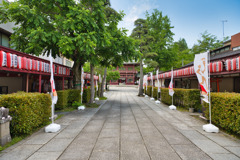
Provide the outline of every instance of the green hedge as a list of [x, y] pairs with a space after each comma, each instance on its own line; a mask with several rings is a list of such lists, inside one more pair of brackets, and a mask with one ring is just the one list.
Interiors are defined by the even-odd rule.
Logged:
[[[226, 130], [231, 133], [234, 133], [240, 135], [240, 94], [238, 93], [230, 93], [224, 92], [226, 93], [211, 93], [211, 97], [212, 121], [214, 124]], [[205, 103], [204, 102], [205, 109], [206, 107], [205, 113], [207, 118], [209, 118], [209, 104]]]
[[56, 106], [55, 104], [55, 109], [58, 110], [64, 109], [64, 108], [68, 106], [68, 94], [69, 94], [68, 90], [59, 90], [61, 91], [57, 91], [58, 99]]
[[[200, 94], [200, 90], [198, 89], [183, 89], [175, 88], [174, 91], [175, 92], [173, 97], [174, 103], [174, 105], [184, 107], [188, 109], [189, 108], [194, 108], [196, 110], [201, 110]], [[161, 101], [169, 105], [172, 104], [172, 98], [169, 94], [169, 92], [168, 88], [161, 88]]]
[[91, 93], [90, 86], [86, 87], [88, 88], [84, 88], [83, 97], [83, 103], [89, 103], [91, 97]]
[[70, 89], [66, 91], [68, 91], [68, 102], [67, 102], [69, 106], [73, 106], [71, 105], [75, 102], [74, 101], [80, 102], [81, 100], [81, 94], [80, 96], [81, 90], [74, 89]]
[[[70, 89], [68, 90], [63, 90], [57, 91], [58, 97], [58, 101], [56, 105], [55, 106], [56, 110], [60, 110], [65, 108], [66, 107], [71, 107], [74, 102], [77, 101], [75, 102], [80, 102], [81, 100], [80, 90], [74, 89]], [[91, 91], [90, 93], [90, 87], [86, 88], [84, 88], [83, 93], [83, 103], [88, 103], [90, 100]]]
[[[156, 98], [154, 99], [160, 98], [160, 93], [158, 93], [158, 88], [156, 87], [154, 87], [153, 94], [153, 98]], [[157, 96], [157, 94], [158, 94], [158, 95]]]
[[150, 98], [152, 95], [152, 86], [147, 86], [147, 90], [146, 93]]
[[1, 95], [0, 98], [0, 106], [2, 106], [6, 108], [9, 108], [9, 115], [12, 116], [12, 120], [10, 124], [10, 131], [12, 136], [28, 135], [29, 134], [37, 128], [47, 124], [49, 122], [49, 118], [51, 115], [51, 99], [49, 94], [34, 93], [30, 93], [20, 92], [19, 93], [15, 93], [6, 95]]

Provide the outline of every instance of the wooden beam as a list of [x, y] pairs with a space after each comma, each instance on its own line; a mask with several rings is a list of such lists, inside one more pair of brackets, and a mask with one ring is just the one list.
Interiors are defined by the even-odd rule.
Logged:
[[29, 84], [29, 74], [27, 74], [26, 81], [26, 91], [28, 94]]
[[39, 93], [41, 93], [41, 81], [42, 75], [40, 73], [39, 78]]

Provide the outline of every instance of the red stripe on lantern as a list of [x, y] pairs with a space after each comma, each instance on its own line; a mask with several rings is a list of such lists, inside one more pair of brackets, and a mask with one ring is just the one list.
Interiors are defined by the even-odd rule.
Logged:
[[6, 52], [2, 51], [0, 51], [0, 67], [6, 66], [7, 64], [7, 56]]
[[236, 69], [236, 58], [235, 58], [231, 60], [231, 70], [235, 71]]

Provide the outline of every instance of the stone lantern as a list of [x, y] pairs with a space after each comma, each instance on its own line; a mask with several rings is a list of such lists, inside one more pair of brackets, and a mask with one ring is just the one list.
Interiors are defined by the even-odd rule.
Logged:
[[7, 108], [1, 107], [0, 110], [0, 145], [3, 146], [7, 143], [11, 141], [10, 130], [10, 122], [12, 119], [12, 117], [8, 115], [9, 113], [9, 109]]

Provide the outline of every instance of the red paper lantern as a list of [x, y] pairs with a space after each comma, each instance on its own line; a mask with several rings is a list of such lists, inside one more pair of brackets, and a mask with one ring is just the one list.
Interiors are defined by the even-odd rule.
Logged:
[[211, 62], [208, 66], [208, 68], [211, 74], [213, 72], [212, 68], [212, 64]]
[[18, 69], [22, 69], [23, 63], [23, 58], [21, 56], [17, 56], [18, 64], [17, 62], [17, 67]]
[[22, 57], [23, 61], [23, 65], [22, 68], [26, 70], [28, 69], [28, 62], [26, 57]]
[[216, 66], [217, 66], [216, 62], [215, 61], [212, 65], [212, 71], [215, 72], [216, 72], [217, 68]]
[[37, 69], [37, 64], [36, 60], [32, 60], [32, 70], [36, 71]]
[[44, 72], [45, 72], [49, 71], [47, 69], [47, 63], [44, 63]]
[[18, 62], [18, 60], [17, 55], [13, 54], [12, 55], [13, 63], [12, 67], [15, 68], [17, 68]]
[[27, 58], [29, 59], [27, 59], [28, 65], [28, 70], [32, 70], [33, 67], [32, 63], [32, 59]]
[[239, 56], [236, 60], [236, 69], [239, 70], [240, 70], [240, 58]]
[[37, 66], [36, 70], [39, 71], [40, 71], [40, 63], [37, 59], [36, 61], [36, 66]]
[[216, 71], [218, 72], [222, 72], [223, 68], [222, 62], [220, 61], [216, 62], [217, 65], [216, 66]]
[[185, 77], [187, 75], [189, 75], [188, 70], [188, 68], [186, 68], [183, 70], [184, 72]]
[[7, 67], [9, 68], [13, 67], [13, 57], [11, 53], [7, 53]]
[[43, 72], [44, 72], [44, 62], [40, 62], [40, 71]]
[[57, 66], [57, 74], [59, 74], [59, 66]]
[[236, 69], [236, 58], [235, 58], [231, 60], [231, 70], [235, 71]]
[[231, 60], [226, 60], [225, 67], [227, 71], [230, 71], [231, 69]]
[[2, 51], [0, 51], [0, 67], [3, 67], [7, 65], [7, 56], [6, 52]]

